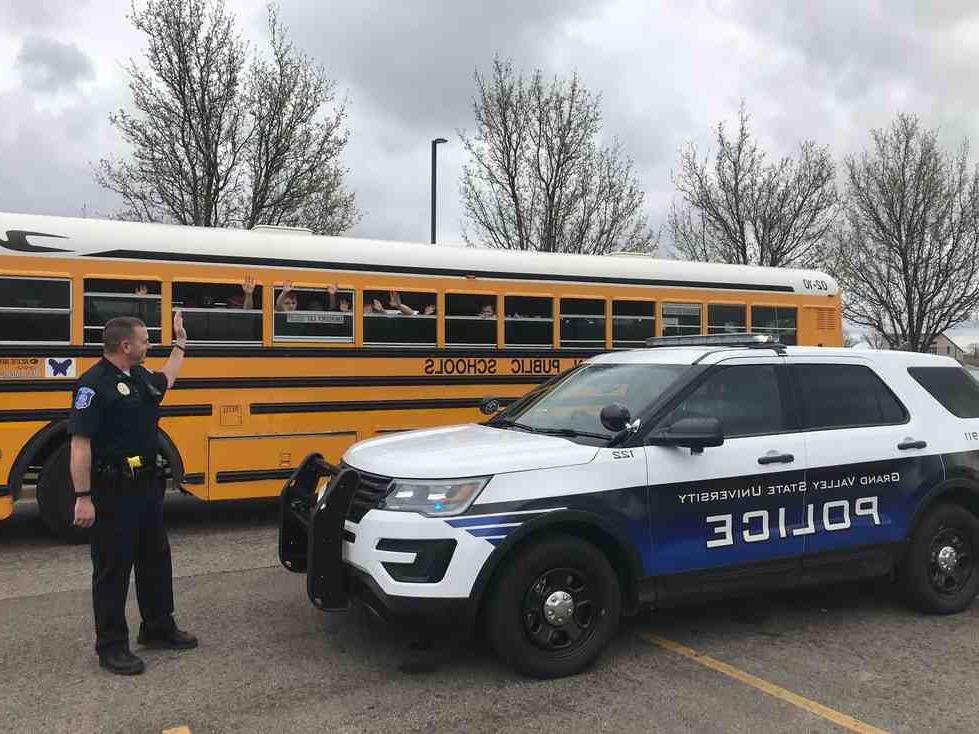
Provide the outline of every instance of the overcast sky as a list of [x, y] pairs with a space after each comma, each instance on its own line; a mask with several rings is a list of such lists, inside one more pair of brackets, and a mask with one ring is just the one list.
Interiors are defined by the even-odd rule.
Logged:
[[[342, 159], [364, 217], [352, 233], [357, 236], [426, 241], [429, 233], [430, 139], [441, 136], [450, 140], [439, 149], [439, 241], [460, 241], [462, 224], [458, 192], [464, 158], [457, 131], [472, 128], [473, 69], [487, 69], [495, 53], [512, 59], [518, 67], [566, 77], [576, 69], [585, 85], [603, 95], [604, 136], [618, 136], [636, 165], [652, 224], [662, 224], [673, 193], [670, 177], [679, 147], [691, 140], [706, 150], [717, 121], [734, 119], [741, 99], [746, 101], [760, 143], [772, 154], [790, 153], [805, 137], [830, 146], [836, 159], [867, 146], [869, 129], [886, 125], [898, 110], [915, 112], [951, 146], [966, 136], [979, 139], [979, 96], [973, 92], [979, 64], [979, 7], [972, 2], [826, 1], [815, 2], [600, 0], [415, 0], [281, 0], [281, 16], [298, 45], [321, 62], [349, 100], [350, 142]], [[110, 216], [119, 204], [92, 181], [91, 164], [122, 150], [107, 115], [130, 101], [121, 62], [141, 55], [145, 39], [127, 22], [129, 3], [110, 0], [2, 0], [0, 8], [0, 210], [65, 215]], [[245, 38], [265, 47], [264, 2], [228, 0]]]

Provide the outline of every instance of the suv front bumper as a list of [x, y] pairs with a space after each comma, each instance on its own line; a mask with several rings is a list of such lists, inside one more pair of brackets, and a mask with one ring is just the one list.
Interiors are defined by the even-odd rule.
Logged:
[[[357, 601], [381, 618], [414, 626], [468, 628], [472, 621], [472, 605], [468, 597], [432, 595], [420, 596], [388, 593], [365, 568], [367, 561], [362, 554], [388, 551], [415, 558], [415, 562], [391, 564], [379, 561], [368, 564], [388, 578], [381, 578], [385, 583], [398, 582], [417, 583], [434, 591], [445, 574], [456, 545], [456, 540], [419, 538], [380, 541], [368, 532], [359, 533], [364, 548], [355, 551], [353, 532], [345, 528], [349, 506], [360, 482], [360, 476], [356, 469], [328, 464], [320, 454], [312, 454], [305, 459], [286, 483], [280, 495], [279, 559], [288, 570], [306, 575], [307, 593], [313, 605], [324, 611], [341, 611], [349, 608], [351, 601]], [[404, 548], [385, 548], [385, 543], [402, 543]], [[345, 555], [359, 557], [360, 563], [344, 560]], [[317, 496], [317, 489], [325, 483], [325, 490]]]

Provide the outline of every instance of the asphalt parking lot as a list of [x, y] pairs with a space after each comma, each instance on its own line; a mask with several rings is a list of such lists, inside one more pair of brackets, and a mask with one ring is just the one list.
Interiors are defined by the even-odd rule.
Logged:
[[[209, 506], [177, 496], [166, 507], [174, 552], [178, 622], [201, 638], [201, 648], [186, 653], [146, 652], [147, 673], [131, 679], [100, 672], [92, 648], [88, 548], [61, 546], [40, 532], [34, 506], [26, 502], [12, 521], [0, 527], [0, 663], [0, 730], [15, 732], [154, 732], [184, 726], [192, 732], [451, 731], [705, 731], [742, 732], [917, 731], [970, 732], [979, 730], [979, 606], [953, 617], [925, 617], [905, 609], [886, 582], [843, 585], [780, 596], [647, 613], [625, 622], [611, 648], [592, 670], [571, 679], [543, 682], [516, 677], [478, 641], [448, 651], [433, 672], [414, 671], [404, 637], [360, 612], [324, 616], [307, 602], [303, 578], [286, 572], [276, 562], [276, 505], [252, 502]], [[131, 599], [130, 624], [139, 623], [135, 599]]]

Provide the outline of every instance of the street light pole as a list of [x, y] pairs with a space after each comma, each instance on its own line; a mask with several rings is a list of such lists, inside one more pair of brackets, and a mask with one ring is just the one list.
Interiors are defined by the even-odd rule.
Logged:
[[431, 141], [431, 156], [432, 160], [431, 167], [431, 243], [436, 244], [436, 168], [437, 158], [437, 145], [449, 142], [443, 138], [436, 138]]

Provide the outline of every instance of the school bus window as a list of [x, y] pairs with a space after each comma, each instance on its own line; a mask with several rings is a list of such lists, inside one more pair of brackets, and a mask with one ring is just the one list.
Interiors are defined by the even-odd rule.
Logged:
[[332, 288], [293, 288], [287, 291], [280, 288], [274, 289], [275, 304], [273, 339], [284, 340], [331, 341], [352, 342], [354, 338], [354, 312], [352, 308], [354, 293], [349, 290], [340, 290]]
[[562, 347], [593, 348], [603, 348], [605, 344], [605, 301], [600, 299], [560, 299], [560, 343]]
[[645, 346], [645, 340], [655, 336], [655, 303], [648, 301], [615, 300], [612, 305], [613, 325], [613, 348], [632, 348]]
[[84, 281], [84, 343], [89, 344], [101, 344], [103, 340], [103, 327], [106, 322], [115, 317], [137, 317], [146, 324], [151, 343], [159, 344], [161, 335], [161, 285], [159, 281], [141, 280], [122, 280], [87, 278]]
[[665, 303], [663, 307], [663, 336], [697, 335], [701, 334], [701, 304], [675, 304]]
[[758, 334], [768, 334], [776, 336], [785, 345], [795, 345], [797, 341], [797, 309], [793, 307], [779, 306], [752, 306], [752, 332]]
[[491, 294], [447, 294], [445, 322], [446, 334], [446, 344], [450, 346], [479, 347], [491, 347], [496, 345], [497, 316], [495, 310], [496, 296]]
[[182, 283], [173, 283], [173, 308], [183, 312], [187, 330], [192, 342], [219, 343], [262, 343], [262, 286], [255, 284], [253, 292], [247, 293], [242, 284], [222, 283]]
[[71, 341], [71, 284], [70, 280], [11, 277], [0, 277], [0, 343], [67, 343]]
[[506, 296], [504, 300], [505, 320], [505, 346], [531, 346], [548, 348], [553, 346], [553, 303], [551, 298], [520, 296]]
[[373, 291], [364, 291], [363, 307], [364, 311], [364, 343], [375, 345], [434, 346], [437, 340], [436, 294], [432, 293], [414, 293], [395, 291]]
[[743, 333], [747, 330], [746, 323], [746, 306], [737, 304], [708, 304], [708, 334]]

